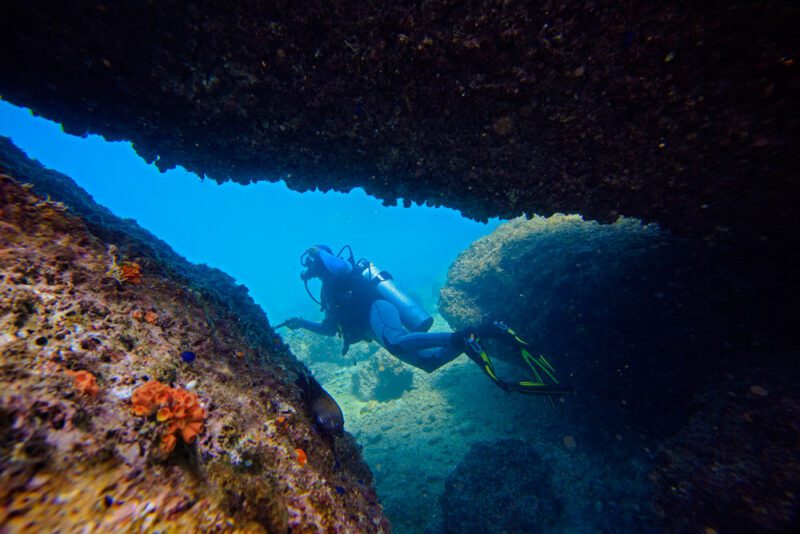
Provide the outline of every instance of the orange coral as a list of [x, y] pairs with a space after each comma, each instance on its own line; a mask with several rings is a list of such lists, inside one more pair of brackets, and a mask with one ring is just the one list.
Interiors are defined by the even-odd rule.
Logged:
[[139, 264], [129, 261], [125, 261], [120, 264], [117, 260], [117, 247], [109, 244], [108, 251], [111, 261], [107, 273], [107, 275], [121, 282], [126, 282], [138, 285], [141, 281], [141, 268]]
[[151, 324], [155, 324], [157, 320], [158, 317], [156, 313], [152, 311], [147, 311], [144, 316], [144, 320], [147, 322]]
[[128, 282], [133, 284], [137, 284], [141, 283], [141, 266], [137, 263], [128, 261], [124, 261], [121, 265], [119, 279], [122, 281]]
[[297, 456], [297, 460], [300, 465], [305, 465], [307, 461], [307, 456], [306, 452], [302, 449], [297, 448], [299, 449], [295, 449], [295, 451]]
[[156, 381], [149, 381], [135, 390], [132, 395], [133, 413], [138, 416], [151, 416], [155, 410], [157, 422], [166, 423], [160, 446], [162, 451], [167, 454], [173, 450], [176, 444], [176, 434], [180, 433], [184, 443], [191, 444], [204, 429], [203, 421], [206, 415], [204, 408], [200, 405], [196, 394], [177, 388], [173, 388]]
[[177, 440], [176, 436], [173, 434], [165, 434], [162, 438], [160, 445], [161, 450], [166, 454], [169, 454], [174, 448], [176, 444]]
[[140, 310], [134, 310], [131, 314], [132, 318], [136, 320], [142, 320], [144, 316], [143, 312]]
[[74, 381], [73, 384], [75, 388], [81, 393], [90, 396], [94, 396], [99, 392], [99, 388], [96, 383], [96, 379], [94, 375], [88, 371], [82, 370], [83, 371], [71, 372], [67, 372], [72, 376]]

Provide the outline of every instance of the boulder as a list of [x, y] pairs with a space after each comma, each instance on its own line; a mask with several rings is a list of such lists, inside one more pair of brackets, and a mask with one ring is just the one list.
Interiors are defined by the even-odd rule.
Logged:
[[562, 506], [550, 480], [550, 473], [542, 458], [531, 445], [519, 440], [505, 439], [492, 442], [476, 442], [456, 468], [446, 478], [444, 494], [440, 498], [443, 517], [443, 531], [449, 533], [479, 532], [494, 533], [524, 532], [528, 533], [551, 532], [560, 521]]
[[[707, 291], [709, 272], [701, 257], [655, 225], [645, 225], [633, 219], [621, 219], [610, 225], [588, 222], [577, 216], [554, 215], [548, 218], [516, 219], [504, 224], [460, 254], [449, 270], [447, 282], [441, 291], [440, 311], [454, 329], [489, 320], [503, 320], [529, 342], [532, 353], [544, 355], [555, 367], [562, 380], [573, 383], [575, 416], [593, 428], [619, 429], [635, 421], [638, 428], [658, 426], [663, 434], [685, 414], [694, 389], [710, 359], [702, 350], [715, 337], [711, 334], [725, 326], [726, 314], [714, 314], [714, 294]], [[517, 353], [498, 347], [489, 354], [512, 363], [523, 363]], [[669, 414], [655, 422], [647, 415], [655, 412]]]
[[360, 366], [357, 373], [353, 374], [353, 394], [363, 401], [375, 400], [384, 402], [398, 398], [412, 387], [414, 374], [408, 366], [383, 349], [379, 349], [364, 365]]

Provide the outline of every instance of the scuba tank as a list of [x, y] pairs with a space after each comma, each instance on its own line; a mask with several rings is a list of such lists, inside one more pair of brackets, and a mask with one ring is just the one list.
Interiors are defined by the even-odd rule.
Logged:
[[416, 302], [400, 290], [394, 282], [391, 274], [386, 271], [381, 271], [371, 262], [361, 258], [356, 265], [356, 272], [361, 272], [361, 276], [372, 284], [380, 298], [392, 303], [398, 310], [402, 324], [412, 332], [427, 332], [433, 324], [433, 318]]
[[[386, 300], [395, 306], [398, 310], [402, 324], [409, 330], [413, 332], [427, 332], [433, 324], [433, 318], [415, 301], [404, 293], [395, 285], [392, 275], [386, 271], [381, 271], [371, 262], [363, 258], [356, 261], [351, 247], [346, 245], [334, 256], [331, 248], [324, 245], [316, 245], [303, 253], [300, 261], [302, 266], [307, 269], [300, 274], [309, 295], [324, 310], [325, 306], [312, 295], [308, 287], [308, 280], [320, 276], [322, 272], [329, 272], [336, 280], [351, 276], [362, 283], [366, 283], [374, 289], [377, 298]], [[345, 250], [349, 251], [348, 257], [342, 257]], [[344, 353], [349, 344], [345, 342]]]

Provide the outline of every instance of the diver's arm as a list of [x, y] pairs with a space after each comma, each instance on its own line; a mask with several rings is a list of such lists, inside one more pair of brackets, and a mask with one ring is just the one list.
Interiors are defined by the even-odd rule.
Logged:
[[326, 317], [323, 321], [319, 323], [300, 318], [292, 318], [286, 321], [286, 326], [293, 330], [300, 328], [305, 329], [320, 335], [330, 336], [334, 336], [337, 331], [335, 322], [330, 317]]

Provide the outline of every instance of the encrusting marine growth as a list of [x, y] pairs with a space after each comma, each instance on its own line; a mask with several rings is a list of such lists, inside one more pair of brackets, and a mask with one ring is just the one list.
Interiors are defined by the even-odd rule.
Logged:
[[125, 261], [118, 263], [117, 256], [117, 247], [111, 244], [108, 248], [108, 253], [111, 258], [111, 264], [107, 272], [108, 276], [113, 278], [120, 282], [126, 282], [134, 284], [141, 284], [141, 267], [137, 262]]
[[[53, 531], [269, 532], [306, 531], [387, 532], [390, 528], [375, 494], [370, 474], [351, 435], [326, 436], [312, 421], [303, 392], [295, 383], [299, 374], [309, 372], [289, 352], [244, 288], [219, 271], [189, 263], [133, 222], [119, 219], [95, 204], [72, 181], [29, 160], [7, 140], [0, 137], [0, 503], [0, 532]], [[314, 461], [299, 464], [298, 448]], [[35, 184], [24, 188], [17, 179]]]
[[185, 443], [191, 444], [203, 430], [203, 424], [206, 414], [204, 409], [199, 403], [197, 395], [178, 388], [172, 388], [157, 381], [150, 381], [133, 391], [131, 400], [134, 414], [138, 416], [149, 417], [156, 411], [156, 420], [160, 423], [167, 423], [162, 432], [160, 448], [166, 454], [171, 453], [177, 443], [176, 435], [180, 435]]
[[74, 380], [74, 388], [79, 392], [88, 396], [94, 396], [99, 392], [99, 388], [97, 385], [95, 376], [87, 371], [78, 371], [76, 372], [68, 371], [68, 374], [72, 376]]

